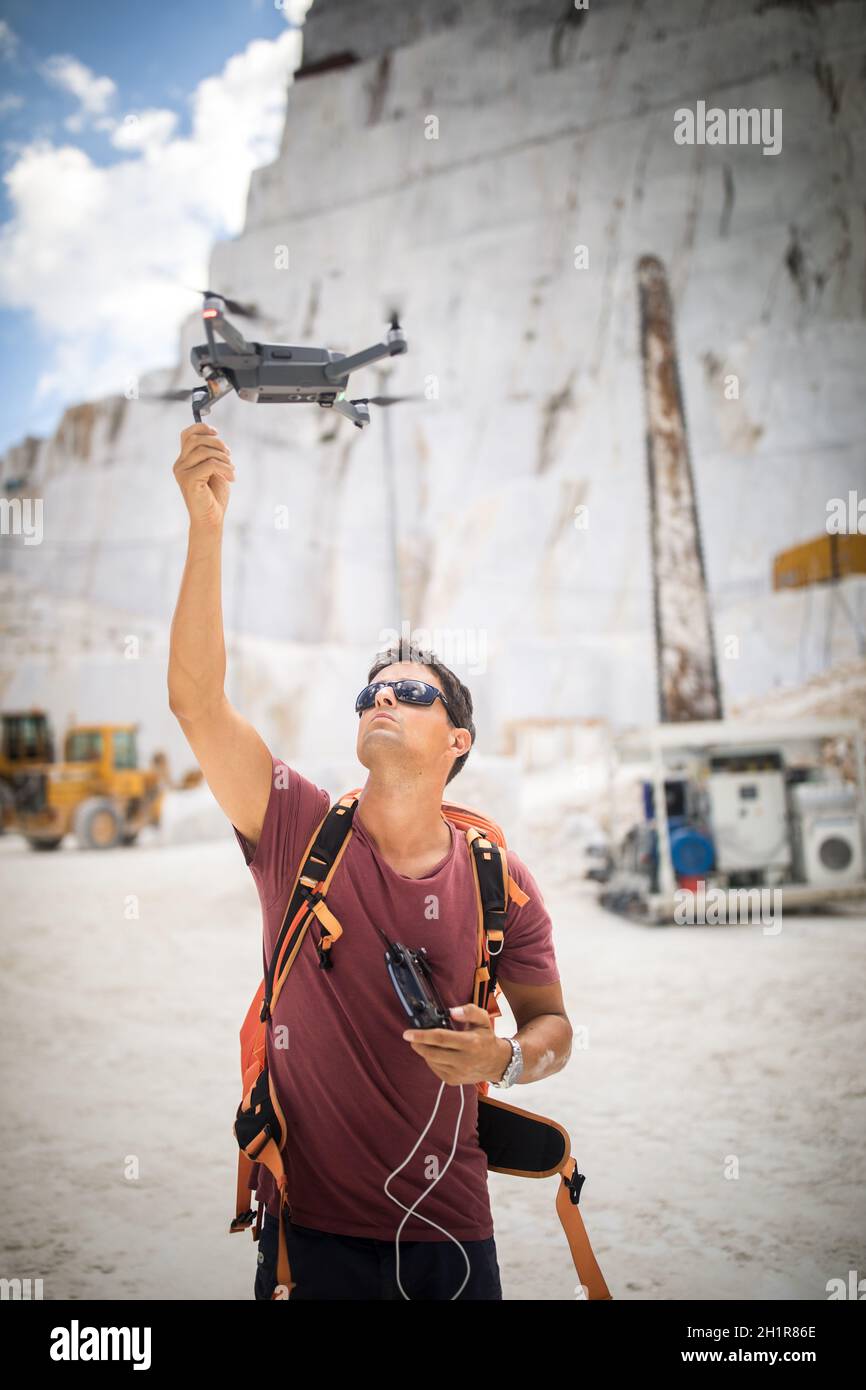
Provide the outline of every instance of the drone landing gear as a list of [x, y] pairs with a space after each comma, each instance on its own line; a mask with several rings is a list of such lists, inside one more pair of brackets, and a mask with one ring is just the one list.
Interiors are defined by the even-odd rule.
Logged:
[[359, 429], [370, 423], [370, 415], [368, 407], [365, 403], [358, 404], [346, 399], [338, 399], [331, 404], [329, 408], [336, 410], [346, 418], [352, 421]]
[[200, 423], [203, 415], [207, 415], [216, 401], [233, 390], [232, 383], [221, 373], [212, 371], [204, 386], [194, 388], [191, 394], [190, 401], [195, 422]]

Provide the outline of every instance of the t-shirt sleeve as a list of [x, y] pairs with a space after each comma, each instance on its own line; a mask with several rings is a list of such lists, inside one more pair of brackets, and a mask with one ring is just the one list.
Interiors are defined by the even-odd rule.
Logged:
[[254, 851], [236, 826], [232, 827], [256, 884], [262, 904], [266, 908], [287, 893], [298, 867], [298, 862], [314, 830], [329, 808], [330, 798], [327, 791], [317, 786], [281, 760], [272, 756], [273, 766], [270, 794], [260, 835]]
[[552, 921], [546, 908], [539, 886], [527, 867], [514, 851], [508, 849], [507, 854], [510, 875], [531, 900], [519, 907], [512, 900], [506, 917], [502, 951], [499, 958], [497, 972], [498, 978], [516, 983], [540, 986], [559, 982], [560, 978], [554, 949]]

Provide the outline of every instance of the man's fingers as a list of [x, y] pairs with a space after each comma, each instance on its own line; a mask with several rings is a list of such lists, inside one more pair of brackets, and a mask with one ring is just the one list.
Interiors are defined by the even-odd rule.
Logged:
[[461, 1010], [456, 1015], [453, 1007], [450, 1011], [457, 1021], [475, 1025], [492, 1026], [490, 1015], [488, 1011], [473, 1003], [468, 1003], [457, 1007]]
[[209, 436], [205, 437], [197, 436], [191, 438], [186, 444], [180, 455], [181, 458], [186, 458], [200, 451], [222, 452], [230, 455], [231, 451], [228, 445], [217, 436]]
[[204, 441], [193, 448], [181, 454], [175, 465], [175, 472], [185, 474], [191, 469], [210, 459], [210, 460], [228, 463], [233, 467], [230, 450], [221, 441], [215, 440]]
[[215, 474], [225, 478], [229, 482], [233, 482], [236, 476], [234, 466], [227, 463], [218, 462], [214, 460], [207, 460], [183, 472], [183, 481], [185, 485], [201, 481], [206, 481]]
[[181, 438], [184, 439], [191, 435], [196, 433], [203, 434], [216, 434], [217, 432], [215, 428], [203, 421], [199, 422], [195, 422], [181, 431]]
[[432, 1047], [449, 1050], [457, 1050], [466, 1049], [468, 1034], [444, 1029], [426, 1029], [415, 1031], [410, 1041], [412, 1046], [417, 1050]]
[[179, 460], [198, 447], [208, 442], [222, 445], [223, 441], [219, 439], [218, 433], [214, 427], [203, 422], [199, 422], [187, 427], [180, 432], [181, 446], [179, 456]]

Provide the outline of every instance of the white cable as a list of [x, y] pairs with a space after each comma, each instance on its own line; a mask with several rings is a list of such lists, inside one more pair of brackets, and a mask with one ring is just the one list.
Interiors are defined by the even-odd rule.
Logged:
[[[399, 1265], [399, 1242], [400, 1234], [408, 1218], [446, 1172], [453, 1158], [456, 1148], [461, 1120], [464, 1109], [465, 1099], [462, 1085], [460, 1089], [460, 1105], [451, 1152], [446, 1163], [437, 1177], [420, 1195], [410, 1208], [388, 1191], [388, 1184], [406, 1165], [415, 1153], [435, 1118], [446, 1082], [442, 1081], [430, 1119], [406, 1159], [390, 1174], [384, 1185], [384, 1193], [406, 1212], [397, 1230], [395, 1240], [397, 1284], [404, 1299], [411, 1301], [400, 1280]], [[457, 1299], [465, 1286], [471, 1271], [469, 1258], [461, 1242], [442, 1227], [419, 1213], [419, 1219], [439, 1230], [459, 1247], [466, 1262], [466, 1274], [460, 1286], [450, 1301]]]

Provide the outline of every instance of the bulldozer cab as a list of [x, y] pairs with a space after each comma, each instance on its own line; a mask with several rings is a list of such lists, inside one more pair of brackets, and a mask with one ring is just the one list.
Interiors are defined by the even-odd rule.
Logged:
[[48, 719], [44, 712], [37, 710], [3, 713], [0, 728], [0, 775], [9, 775], [24, 766], [54, 761], [54, 739]]
[[81, 726], [70, 730], [65, 741], [64, 761], [71, 764], [90, 763], [98, 765], [100, 774], [108, 780], [115, 771], [134, 771], [138, 768], [136, 726]]
[[47, 716], [41, 710], [32, 709], [27, 711], [5, 712], [0, 717], [0, 835], [14, 823], [14, 814], [16, 791], [22, 779], [26, 779], [31, 770], [53, 761], [55, 756], [53, 735]]
[[138, 766], [137, 725], [76, 725], [69, 730], [65, 738], [64, 765], [78, 780], [81, 773], [86, 770], [90, 793], [124, 799], [141, 798], [148, 779]]

